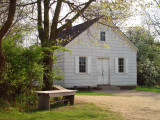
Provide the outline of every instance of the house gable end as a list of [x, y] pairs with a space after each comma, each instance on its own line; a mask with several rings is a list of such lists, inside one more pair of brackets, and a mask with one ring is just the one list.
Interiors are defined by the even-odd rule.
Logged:
[[[124, 47], [128, 46], [133, 50], [136, 52], [137, 52], [138, 48], [128, 39], [120, 29], [116, 27], [112, 28], [107, 26], [106, 28], [106, 26], [101, 24], [97, 22], [95, 22], [90, 26], [86, 29], [86, 30], [82, 32], [77, 36], [70, 42], [66, 45], [66, 47], [72, 45], [77, 44], [77, 40], [78, 42], [79, 40], [80, 39], [82, 34], [83, 34], [87, 35], [89, 39], [90, 38], [91, 38], [90, 40], [86, 39], [89, 41], [84, 43], [82, 41], [82, 44], [86, 44], [87, 46], [88, 42], [93, 41], [92, 42], [94, 41], [99, 42], [101, 43], [100, 38], [100, 32], [102, 31], [106, 31], [107, 34], [108, 29], [112, 29], [113, 33], [114, 33], [119, 37], [122, 39], [123, 39], [122, 43], [122, 45], [124, 40], [125, 42], [126, 42], [124, 46]], [[93, 30], [97, 32], [93, 33], [92, 33], [93, 31], [91, 30], [90, 32], [90, 29], [95, 29]], [[105, 42], [108, 44], [108, 43], [107, 39]], [[105, 27], [105, 30], [101, 28], [104, 27]], [[116, 38], [115, 38], [113, 39], [118, 39]], [[110, 46], [112, 46], [111, 44]], [[85, 33], [86, 31], [86, 34]]]

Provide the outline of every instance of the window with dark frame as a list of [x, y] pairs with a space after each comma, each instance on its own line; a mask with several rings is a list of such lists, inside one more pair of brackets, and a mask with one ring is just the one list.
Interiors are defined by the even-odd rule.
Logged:
[[100, 32], [100, 39], [101, 41], [105, 41], [105, 32]]
[[118, 61], [118, 69], [119, 73], [123, 73], [124, 71], [124, 58], [119, 58]]
[[86, 57], [79, 57], [79, 72], [81, 73], [85, 73], [86, 71]]

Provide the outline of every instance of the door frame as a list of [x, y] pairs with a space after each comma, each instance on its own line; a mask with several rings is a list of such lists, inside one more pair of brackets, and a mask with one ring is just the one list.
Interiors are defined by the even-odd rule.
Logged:
[[[103, 57], [105, 56], [102, 57], [100, 56], [96, 58], [97, 63], [98, 65], [98, 59], [108, 59], [108, 85], [110, 85], [110, 57]], [[96, 76], [98, 77], [98, 75]], [[98, 78], [96, 79], [98, 80]], [[96, 67], [97, 67], [97, 66], [96, 65]], [[97, 69], [98, 71], [98, 68]]]

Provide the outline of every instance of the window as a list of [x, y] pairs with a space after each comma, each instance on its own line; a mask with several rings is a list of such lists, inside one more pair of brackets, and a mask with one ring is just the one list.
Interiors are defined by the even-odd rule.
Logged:
[[79, 57], [79, 72], [81, 73], [85, 73], [86, 71], [86, 57]]
[[119, 73], [123, 73], [124, 71], [124, 58], [119, 58], [118, 61], [118, 69]]
[[92, 69], [91, 60], [91, 56], [84, 57], [83, 55], [83, 57], [75, 56], [75, 73], [77, 74], [81, 73], [85, 73], [86, 75], [86, 73], [90, 74]]
[[105, 41], [105, 32], [100, 32], [100, 39], [101, 41]]

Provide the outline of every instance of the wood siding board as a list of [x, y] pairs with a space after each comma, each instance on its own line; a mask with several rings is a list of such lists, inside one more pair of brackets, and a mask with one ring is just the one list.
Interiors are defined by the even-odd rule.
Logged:
[[[110, 63], [109, 65], [110, 75], [109, 73], [110, 78], [109, 79], [111, 84], [124, 85], [136, 84], [137, 79], [136, 74], [137, 76], [136, 57], [137, 52], [131, 47], [130, 43], [128, 43], [128, 47], [121, 43], [124, 38], [118, 35], [116, 36], [115, 31], [112, 30], [103, 26], [99, 26], [103, 29], [100, 30], [106, 31], [110, 31], [110, 33], [106, 35], [106, 44], [111, 46], [108, 50], [108, 48], [99, 47], [95, 45], [92, 45], [92, 40], [97, 41], [92, 36], [88, 36], [87, 31], [85, 31], [82, 33], [70, 43], [65, 47], [69, 49], [72, 51], [72, 55], [68, 53], [64, 53], [64, 56], [62, 57], [64, 62], [60, 63], [61, 67], [62, 66], [64, 65], [63, 70], [64, 68], [65, 78], [65, 87], [71, 87], [81, 85], [88, 85], [88, 84], [96, 86], [97, 84], [97, 58], [100, 57], [105, 57], [109, 58]], [[87, 74], [78, 74], [80, 73], [75, 74], [75, 56], [86, 56], [86, 57], [90, 56], [91, 58], [91, 70], [90, 74], [86, 73]], [[127, 58], [128, 60], [128, 70], [129, 71], [124, 74], [116, 74], [115, 71], [115, 57], [120, 57]], [[90, 33], [94, 33], [92, 34], [97, 35], [99, 34], [99, 30], [94, 28], [92, 25], [90, 28]], [[87, 47], [86, 43], [91, 44], [91, 46]], [[86, 44], [81, 46], [80, 42]], [[76, 40], [80, 41], [75, 45]], [[115, 35], [117, 39], [113, 38]], [[111, 36], [109, 35], [114, 34]]]

